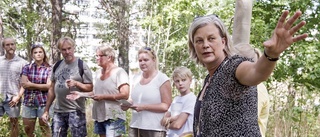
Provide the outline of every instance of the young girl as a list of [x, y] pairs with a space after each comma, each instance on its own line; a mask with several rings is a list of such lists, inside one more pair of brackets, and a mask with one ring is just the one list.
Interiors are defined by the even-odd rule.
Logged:
[[[48, 57], [47, 59], [46, 53], [42, 45], [33, 45], [31, 50], [31, 54], [34, 61], [29, 64], [24, 66], [22, 72], [22, 87], [25, 89], [21, 91], [24, 93], [24, 98], [22, 110], [23, 123], [25, 131], [28, 137], [33, 137], [34, 135], [35, 126], [36, 118], [41, 118], [45, 108], [47, 99], [48, 90], [51, 82], [49, 78], [51, 74], [51, 68], [48, 62]], [[40, 119], [39, 121], [40, 128], [44, 136], [49, 137], [51, 136], [50, 131], [49, 125]]]

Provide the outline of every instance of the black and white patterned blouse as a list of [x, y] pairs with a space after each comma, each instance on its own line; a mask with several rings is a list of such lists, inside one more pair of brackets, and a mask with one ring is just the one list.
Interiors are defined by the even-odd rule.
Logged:
[[[221, 64], [212, 76], [209, 84], [206, 88], [201, 103], [199, 100], [199, 95], [202, 93], [199, 93], [195, 107], [194, 128], [194, 135], [196, 136], [197, 131], [197, 127], [199, 127], [199, 132], [201, 137], [213, 137], [217, 136], [226, 137], [261, 137], [258, 124], [257, 105], [257, 90], [256, 86], [246, 86], [239, 83], [235, 76], [236, 69], [240, 63], [250, 59], [244, 58], [236, 55], [231, 57], [227, 57]], [[209, 82], [209, 75], [207, 75], [204, 83]]]

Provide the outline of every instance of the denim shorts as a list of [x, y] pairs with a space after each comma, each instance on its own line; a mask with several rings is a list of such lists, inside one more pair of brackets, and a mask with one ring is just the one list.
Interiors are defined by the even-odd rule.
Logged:
[[[40, 107], [32, 106], [24, 106], [23, 104], [22, 109], [22, 117], [25, 118], [41, 118], [41, 116], [42, 116], [44, 112], [45, 106], [38, 106]], [[52, 118], [53, 116], [53, 108], [52, 106], [54, 105], [51, 105], [50, 109], [49, 107], [49, 117]]]
[[106, 137], [115, 137], [120, 136], [124, 134], [125, 134], [125, 120], [119, 118], [117, 119], [109, 119], [105, 121], [101, 122], [94, 121], [94, 133], [101, 135], [106, 135]]
[[44, 110], [45, 107], [38, 106], [40, 107], [32, 106], [24, 106], [23, 104], [22, 109], [22, 117], [25, 118], [41, 118], [42, 114], [43, 114]]
[[67, 132], [69, 127], [70, 127], [71, 135], [74, 137], [85, 137], [87, 136], [86, 121], [86, 115], [80, 111], [78, 110], [79, 111], [62, 113], [56, 113], [55, 111], [52, 122], [52, 136], [55, 137], [67, 137]]
[[12, 107], [9, 106], [9, 102], [12, 100], [7, 98], [9, 97], [6, 97], [5, 101], [2, 102], [0, 106], [0, 116], [4, 116], [2, 115], [6, 114], [11, 118], [16, 118], [20, 116], [20, 110], [21, 104], [20, 102], [16, 105]]

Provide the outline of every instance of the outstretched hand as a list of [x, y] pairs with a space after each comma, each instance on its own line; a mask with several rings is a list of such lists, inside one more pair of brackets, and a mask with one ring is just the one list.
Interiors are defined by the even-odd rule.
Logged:
[[267, 55], [271, 57], [279, 57], [282, 52], [295, 42], [305, 39], [308, 35], [305, 33], [303, 34], [293, 35], [299, 30], [307, 23], [305, 21], [301, 21], [301, 22], [294, 26], [293, 25], [296, 20], [302, 15], [301, 11], [294, 12], [296, 13], [286, 21], [286, 17], [288, 16], [289, 12], [289, 11], [285, 10], [282, 14], [279, 20], [271, 38], [263, 43]]
[[81, 93], [77, 91], [71, 91], [70, 94], [69, 94], [65, 97], [70, 100], [75, 100], [81, 97], [80, 93], [81, 95]]

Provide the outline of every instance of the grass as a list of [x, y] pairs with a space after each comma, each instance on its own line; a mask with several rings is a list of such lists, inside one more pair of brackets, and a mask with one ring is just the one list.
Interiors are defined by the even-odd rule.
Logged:
[[[86, 104], [86, 108], [87, 132], [87, 137], [99, 137], [99, 135], [95, 134], [94, 133], [94, 122], [92, 118], [92, 104], [91, 100], [87, 100]], [[10, 132], [9, 125], [10, 124], [9, 117], [6, 115], [2, 116], [4, 117], [0, 117], [0, 137], [8, 137], [10, 136]], [[19, 130], [20, 136], [21, 137], [26, 137], [26, 135], [24, 131], [23, 122], [22, 124], [22, 119], [20, 116], [19, 121], [19, 126], [20, 132]], [[42, 133], [38, 124], [38, 122], [36, 122], [35, 132], [34, 130], [35, 137], [42, 137]], [[131, 111], [127, 111], [127, 116], [126, 127], [127, 131], [129, 128], [128, 129], [129, 122], [127, 121], [130, 121]], [[128, 134], [125, 134], [124, 133], [123, 137], [128, 137]], [[69, 131], [68, 133], [68, 137], [71, 137], [71, 135]], [[128, 131], [126, 132], [128, 133]]]

